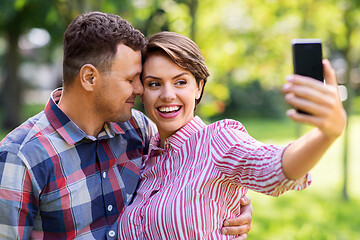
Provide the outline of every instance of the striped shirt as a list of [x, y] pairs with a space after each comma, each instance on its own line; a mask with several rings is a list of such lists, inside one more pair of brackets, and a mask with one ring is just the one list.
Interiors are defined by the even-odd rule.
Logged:
[[88, 136], [60, 110], [56, 103], [59, 101], [62, 91], [59, 89], [54, 91], [44, 111], [29, 119], [0, 142], [0, 239], [87, 239], [97, 239], [116, 238], [117, 226], [117, 221], [125, 205], [128, 205], [137, 186], [142, 162], [142, 154], [147, 151], [147, 147], [150, 141], [151, 129], [148, 119], [140, 112], [133, 110], [133, 118], [128, 122], [118, 124], [114, 123], [105, 124], [103, 129], [97, 137]]
[[149, 154], [144, 163], [145, 165], [140, 177], [141, 182], [132, 204], [126, 208], [120, 220], [120, 225], [118, 234], [120, 239], [232, 239], [232, 236], [221, 235], [220, 230], [225, 219], [235, 217], [240, 214], [240, 198], [250, 189], [269, 195], [278, 196], [288, 190], [300, 190], [308, 186], [311, 182], [309, 174], [305, 177], [296, 181], [287, 179], [282, 171], [281, 160], [285, 148], [280, 146], [263, 144], [250, 137], [243, 126], [239, 122], [231, 120], [223, 120], [207, 126], [196, 116], [188, 124], [166, 140], [164, 149], [159, 148], [159, 134], [150, 141]]

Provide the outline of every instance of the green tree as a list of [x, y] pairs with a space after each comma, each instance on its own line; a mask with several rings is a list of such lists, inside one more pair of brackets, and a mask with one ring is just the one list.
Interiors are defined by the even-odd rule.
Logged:
[[[345, 60], [347, 66], [344, 73], [343, 78], [343, 82], [347, 88], [348, 92], [348, 99], [344, 102], [344, 106], [350, 118], [353, 111], [352, 106], [353, 98], [355, 86], [356, 79], [354, 79], [355, 75], [351, 74], [354, 70], [358, 72], [358, 68], [360, 60], [360, 45], [358, 41], [358, 38], [360, 34], [359, 13], [360, 1], [357, 0], [353, 1], [349, 1], [343, 0], [338, 3], [338, 6], [343, 10], [341, 15], [342, 21], [343, 30], [342, 34], [337, 35], [333, 34], [333, 38], [337, 48], [341, 55]], [[343, 157], [343, 189], [342, 193], [344, 199], [348, 200], [349, 196], [348, 195], [347, 185], [348, 181], [348, 174], [349, 142], [349, 136], [350, 126], [348, 125], [346, 129], [344, 134]]]
[[19, 50], [18, 44], [20, 36], [27, 30], [34, 27], [45, 28], [51, 31], [53, 35], [57, 35], [61, 21], [61, 18], [57, 19], [53, 18], [54, 12], [52, 1], [30, 0], [18, 0], [14, 1], [10, 0], [5, 0], [0, 2], [0, 7], [3, 11], [0, 11], [0, 34], [6, 39], [7, 50], [4, 57], [4, 64], [5, 78], [3, 86], [1, 90], [1, 97], [0, 102], [2, 107], [4, 119], [3, 120], [3, 127], [6, 129], [11, 129], [17, 126], [21, 122], [20, 113], [22, 90], [22, 85], [18, 75], [19, 65], [22, 59]]

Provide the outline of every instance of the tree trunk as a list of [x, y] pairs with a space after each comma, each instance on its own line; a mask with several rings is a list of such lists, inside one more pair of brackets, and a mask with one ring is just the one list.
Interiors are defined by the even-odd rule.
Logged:
[[191, 26], [190, 38], [194, 41], [196, 42], [196, 27], [197, 21], [196, 14], [198, 6], [198, 0], [191, 0], [189, 5], [190, 15], [192, 19]]
[[18, 42], [20, 34], [16, 25], [10, 25], [7, 31], [7, 35], [8, 49], [6, 54], [5, 63], [6, 76], [2, 91], [3, 117], [3, 127], [8, 130], [12, 129], [19, 125], [21, 121], [20, 115], [21, 103], [21, 98], [22, 94], [21, 83], [18, 77], [19, 59]]
[[343, 187], [342, 191], [343, 199], [347, 201], [349, 200], [347, 185], [348, 183], [348, 170], [349, 148], [349, 143], [350, 137], [349, 133], [350, 133], [349, 119], [352, 114], [352, 107], [353, 91], [351, 85], [351, 78], [350, 72], [352, 68], [353, 70], [353, 65], [350, 63], [353, 62], [349, 59], [348, 54], [349, 51], [345, 51], [348, 53], [345, 56], [346, 61], [348, 65], [345, 76], [346, 77], [346, 81], [345, 85], [347, 89], [348, 93], [348, 97], [344, 104], [345, 111], [347, 112], [348, 118], [347, 124], [346, 128], [344, 132], [343, 153]]
[[[346, 81], [344, 82], [348, 92], [348, 98], [344, 103], [344, 107], [347, 113], [349, 119], [352, 114], [352, 107], [353, 93], [351, 77], [350, 71], [354, 68], [354, 61], [350, 56], [350, 52], [352, 48], [351, 43], [351, 37], [355, 30], [353, 27], [353, 21], [351, 15], [352, 8], [347, 8], [344, 13], [344, 21], [346, 28], [347, 34], [346, 32], [347, 38], [347, 47], [343, 50], [343, 54], [347, 63], [347, 67], [345, 77]], [[343, 199], [347, 201], [349, 200], [347, 185], [348, 183], [348, 169], [349, 147], [349, 137], [350, 127], [348, 123], [344, 132], [343, 158], [343, 187], [342, 191]]]

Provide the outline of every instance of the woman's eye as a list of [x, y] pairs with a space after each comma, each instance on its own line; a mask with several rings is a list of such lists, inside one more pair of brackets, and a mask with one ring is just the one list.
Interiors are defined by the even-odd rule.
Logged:
[[184, 80], [179, 80], [175, 82], [175, 85], [185, 85], [188, 83]]
[[160, 85], [158, 82], [151, 82], [147, 85], [150, 87], [156, 87]]

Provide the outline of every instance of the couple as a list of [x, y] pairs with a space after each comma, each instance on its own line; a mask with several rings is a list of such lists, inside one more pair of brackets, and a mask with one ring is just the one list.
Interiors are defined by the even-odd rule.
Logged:
[[[239, 200], [247, 192], [246, 187], [272, 195], [278, 195], [287, 190], [304, 188], [309, 182], [307, 172], [341, 133], [345, 125], [345, 114], [338, 97], [335, 75], [328, 62], [324, 61], [325, 77], [329, 85], [324, 86], [308, 78], [297, 76], [290, 76], [284, 88], [286, 100], [295, 107], [313, 113], [307, 116], [290, 110], [288, 115], [296, 121], [316, 125], [315, 129], [285, 148], [278, 146], [262, 144], [251, 138], [240, 123], [228, 119], [206, 126], [198, 117], [194, 117], [194, 110], [199, 102], [209, 73], [196, 45], [186, 37], [173, 33], [160, 33], [151, 37], [146, 45], [143, 35], [117, 16], [103, 13], [90, 13], [77, 17], [64, 34], [64, 76], [63, 89], [54, 90], [45, 110], [27, 121], [2, 140], [0, 147], [0, 230], [1, 238], [87, 239], [122, 238], [184, 239], [211, 238], [232, 238], [219, 233], [225, 219], [238, 215], [238, 225], [245, 221], [244, 226], [231, 228], [229, 233], [239, 235], [245, 229], [244, 239], [250, 226], [251, 212], [247, 204], [248, 213], [241, 213]], [[136, 95], [142, 95], [146, 113], [157, 124], [158, 134], [144, 115], [132, 109]], [[143, 154], [145, 158], [143, 169], [140, 173]], [[143, 70], [140, 50], [143, 50]], [[136, 197], [132, 198], [137, 187]], [[138, 188], [139, 175], [141, 180]]]
[[[135, 29], [126, 21], [115, 15], [96, 12], [92, 12], [78, 17], [70, 24], [64, 35], [63, 88], [53, 92], [44, 110], [28, 120], [5, 137], [0, 143], [0, 239], [113, 239], [117, 238], [118, 220], [125, 207], [130, 204], [138, 186], [140, 171], [143, 165], [142, 157], [148, 153], [150, 141], [156, 129], [142, 113], [133, 109], [135, 97], [143, 95], [143, 86], [140, 80], [142, 70], [141, 51], [146, 46], [146, 40], [142, 33]], [[224, 221], [225, 228], [230, 235], [242, 235], [237, 239], [245, 239], [250, 227], [252, 208], [248, 198], [244, 198], [244, 210], [239, 217]], [[215, 217], [202, 213], [204, 217]]]

